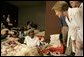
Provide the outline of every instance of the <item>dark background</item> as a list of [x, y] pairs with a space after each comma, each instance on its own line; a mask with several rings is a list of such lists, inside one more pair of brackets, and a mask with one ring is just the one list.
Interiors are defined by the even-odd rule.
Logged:
[[[0, 18], [2, 18], [2, 15], [6, 15], [6, 18], [9, 13], [11, 21], [14, 25], [15, 26], [19, 25], [18, 24], [18, 7], [14, 5], [10, 4], [6, 2], [1, 2], [0, 9], [1, 7], [1, 14], [0, 12], [1, 16]], [[16, 20], [16, 23], [13, 22]]]

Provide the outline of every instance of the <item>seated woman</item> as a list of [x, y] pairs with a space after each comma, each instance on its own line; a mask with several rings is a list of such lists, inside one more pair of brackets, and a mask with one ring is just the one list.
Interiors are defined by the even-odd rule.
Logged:
[[7, 28], [1, 30], [1, 40], [6, 39], [6, 38], [9, 34], [9, 29], [5, 29]]
[[11, 47], [15, 47], [15, 46], [20, 44], [19, 40], [18, 42], [19, 38], [17, 36], [17, 32], [15, 30], [13, 33], [12, 31], [12, 35], [7, 37], [7, 40], [5, 42], [9, 44]]
[[18, 36], [20, 39], [20, 41], [23, 45], [25, 35], [24, 30], [25, 30], [23, 26], [21, 29], [20, 27], [19, 36]]
[[37, 34], [41, 31], [38, 29], [38, 25], [37, 24], [33, 24], [30, 26], [34, 29], [34, 33]]
[[27, 28], [28, 30], [32, 28], [32, 26], [33, 22], [31, 21], [27, 21]]

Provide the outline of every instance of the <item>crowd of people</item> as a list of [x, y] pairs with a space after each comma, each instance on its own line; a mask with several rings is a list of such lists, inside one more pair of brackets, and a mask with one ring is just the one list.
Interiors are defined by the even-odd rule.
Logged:
[[1, 56], [37, 56], [44, 55], [48, 56], [46, 55], [57, 56], [83, 56], [83, 3], [79, 1], [70, 1], [70, 6], [71, 4], [72, 8], [69, 7], [67, 2], [63, 1], [57, 1], [53, 7], [52, 9], [54, 9], [54, 12], [55, 10], [57, 16], [60, 18], [62, 26], [62, 29], [60, 34], [56, 34], [50, 35], [50, 43], [46, 43], [45, 40], [45, 31], [41, 31], [38, 29], [38, 25], [32, 22], [33, 21], [28, 21], [26, 27], [22, 27], [20, 28], [14, 27], [14, 25], [15, 24], [11, 23], [11, 21], [9, 13], [7, 19], [4, 14], [1, 21]]
[[[1, 21], [1, 55], [4, 56], [38, 56], [39, 54], [37, 50], [37, 49], [40, 45], [42, 41], [43, 42], [44, 41], [44, 37], [45, 33], [44, 31], [40, 31], [38, 28], [37, 24], [35, 24], [31, 21], [28, 21], [26, 27], [20, 27], [22, 28], [14, 27], [12, 23], [11, 22], [11, 26], [10, 24], [11, 21], [8, 14], [8, 17]], [[5, 16], [4, 14], [3, 16]], [[8, 21], [5, 21], [6, 20]], [[5, 23], [6, 22], [8, 23]]]

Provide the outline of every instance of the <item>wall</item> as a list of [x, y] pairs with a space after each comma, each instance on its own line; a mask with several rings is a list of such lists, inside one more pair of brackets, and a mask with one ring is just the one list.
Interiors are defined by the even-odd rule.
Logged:
[[19, 14], [18, 15], [19, 17], [18, 22], [19, 20], [19, 25], [17, 25], [21, 27], [22, 26], [26, 26], [27, 21], [32, 21], [40, 26], [38, 28], [42, 30], [46, 29], [45, 28], [45, 2], [44, 4], [38, 5], [33, 5], [22, 7], [19, 8]]

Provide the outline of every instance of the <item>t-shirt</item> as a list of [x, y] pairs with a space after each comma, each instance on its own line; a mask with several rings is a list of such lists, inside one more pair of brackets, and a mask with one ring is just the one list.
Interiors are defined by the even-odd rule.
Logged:
[[30, 36], [26, 36], [24, 42], [25, 44], [26, 42], [27, 46], [32, 47], [40, 44], [40, 43], [37, 39], [36, 37], [32, 38]]
[[61, 26], [63, 27], [64, 26], [68, 26], [65, 20], [65, 17], [63, 16], [61, 17], [60, 18]]

